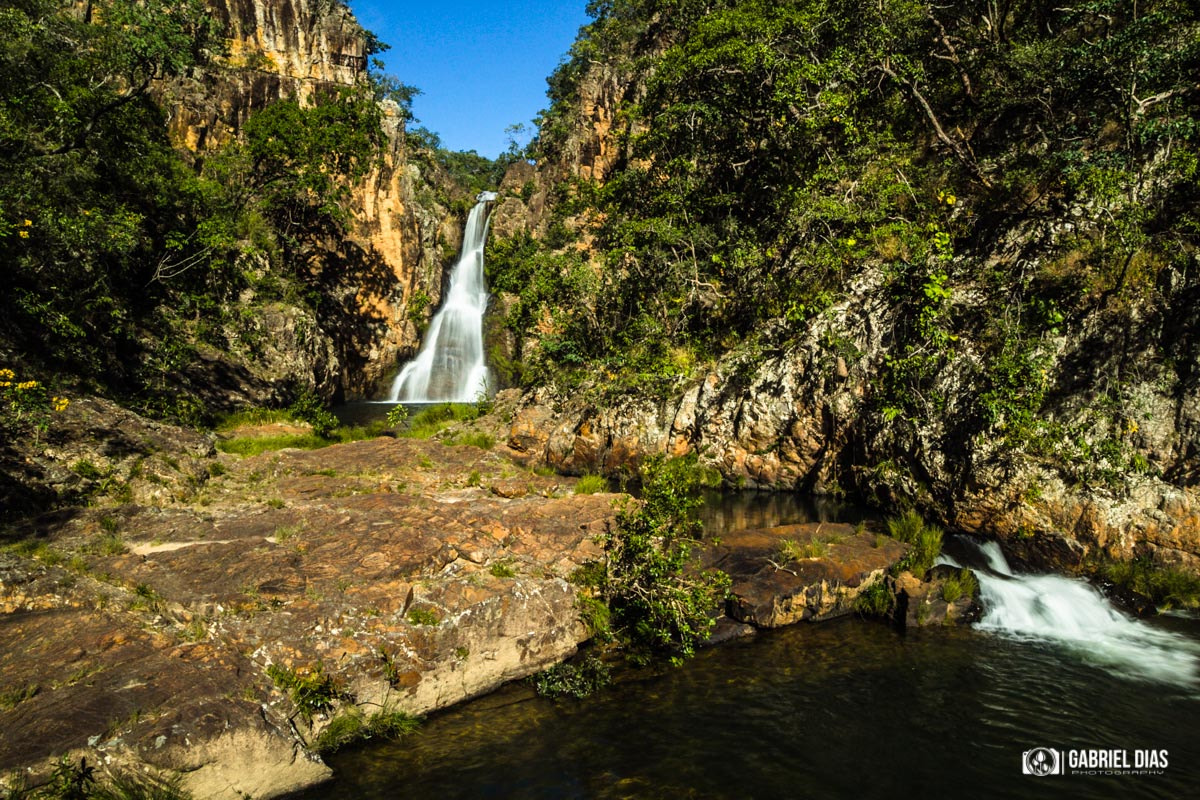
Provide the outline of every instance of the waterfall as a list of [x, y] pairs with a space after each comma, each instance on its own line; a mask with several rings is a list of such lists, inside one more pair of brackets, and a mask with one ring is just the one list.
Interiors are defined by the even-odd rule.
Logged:
[[[1084, 581], [1053, 574], [1014, 574], [996, 542], [981, 544], [963, 541], [963, 561], [973, 568], [980, 584], [980, 599], [985, 613], [975, 628], [1028, 641], [1050, 643], [1068, 649], [1085, 661], [1127, 678], [1194, 685], [1197, 680], [1200, 646], [1189, 638], [1153, 627], [1118, 610], [1094, 588]], [[953, 558], [943, 555], [940, 561], [956, 566], [963, 566]]]
[[449, 290], [441, 307], [433, 318], [417, 356], [402, 368], [393, 383], [389, 399], [394, 402], [472, 402], [488, 389], [488, 370], [485, 360], [482, 326], [488, 298], [484, 277], [484, 248], [488, 227], [488, 204], [498, 199], [495, 192], [482, 192], [470, 213], [465, 227], [461, 254], [451, 273]]

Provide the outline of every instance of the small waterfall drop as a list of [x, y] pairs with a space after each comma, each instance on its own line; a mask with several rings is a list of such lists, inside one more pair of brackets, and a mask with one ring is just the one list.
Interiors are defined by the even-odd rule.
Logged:
[[[1154, 627], [1120, 611], [1085, 581], [1052, 574], [1014, 574], [996, 542], [979, 543], [964, 541], [964, 559], [974, 570], [979, 582], [983, 617], [974, 627], [1028, 641], [1043, 641], [1066, 647], [1084, 660], [1122, 677], [1194, 686], [1200, 676], [1200, 645], [1181, 635]], [[941, 561], [957, 567], [964, 566], [953, 558], [943, 555]]]
[[495, 192], [481, 192], [468, 217], [464, 232], [461, 254], [451, 273], [449, 289], [441, 307], [433, 318], [416, 357], [404, 366], [393, 382], [389, 399], [394, 402], [473, 402], [488, 389], [489, 375], [485, 360], [482, 329], [488, 297], [484, 276], [484, 246], [488, 229], [488, 206], [498, 198]]

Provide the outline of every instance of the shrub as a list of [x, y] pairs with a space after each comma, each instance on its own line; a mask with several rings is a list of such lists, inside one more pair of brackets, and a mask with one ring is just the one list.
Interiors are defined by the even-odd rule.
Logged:
[[308, 423], [316, 435], [323, 438], [328, 438], [339, 425], [339, 420], [311, 390], [304, 390], [288, 409], [296, 418]]
[[614, 632], [635, 660], [644, 661], [654, 653], [665, 653], [674, 664], [694, 654], [696, 646], [707, 637], [731, 584], [727, 575], [716, 570], [698, 571], [689, 569], [699, 527], [693, 516], [698, 501], [699, 475], [694, 458], [667, 460], [658, 456], [646, 460], [640, 471], [643, 489], [641, 503], [626, 505], [599, 538], [605, 556], [598, 569], [577, 573], [598, 579], [595, 589], [608, 606]]
[[611, 681], [610, 670], [595, 653], [589, 653], [577, 662], [564, 662], [551, 667], [533, 676], [531, 680], [536, 691], [540, 696], [547, 697], [571, 696], [577, 698], [583, 698], [608, 685]]

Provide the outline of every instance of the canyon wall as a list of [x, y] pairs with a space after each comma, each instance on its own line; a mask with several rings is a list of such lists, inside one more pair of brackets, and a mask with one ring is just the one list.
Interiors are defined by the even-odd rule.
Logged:
[[[309, 322], [328, 343], [324, 348], [282, 346], [257, 368], [269, 382], [287, 378], [303, 384], [310, 375], [320, 395], [350, 399], [376, 396], [388, 375], [414, 350], [419, 337], [417, 326], [441, 300], [445, 249], [453, 249], [459, 223], [429, 189], [436, 182], [442, 198], [458, 193], [444, 175], [426, 174], [410, 159], [402, 110], [387, 101], [382, 104], [386, 142], [379, 164], [353, 188], [349, 203], [354, 219], [348, 239], [324, 242], [324, 253], [309, 265], [327, 295], [322, 314]], [[247, 119], [255, 112], [280, 99], [310, 100], [315, 94], [363, 84], [366, 78], [370, 39], [345, 5], [327, 0], [211, 0], [212, 15], [225, 32], [224, 51], [185, 80], [160, 87], [160, 99], [166, 111], [171, 138], [200, 157], [238, 137]], [[294, 337], [292, 324], [264, 328], [266, 338], [282, 342]], [[324, 352], [320, 359], [310, 354], [313, 349]], [[262, 400], [253, 391], [247, 399]]]

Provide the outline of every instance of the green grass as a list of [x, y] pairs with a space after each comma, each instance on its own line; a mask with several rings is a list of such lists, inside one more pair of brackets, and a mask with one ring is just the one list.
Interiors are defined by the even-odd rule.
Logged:
[[223, 452], [243, 456], [251, 456], [287, 448], [313, 450], [336, 444], [375, 438], [381, 434], [385, 426], [381, 423], [373, 423], [366, 426], [342, 426], [335, 429], [327, 436], [323, 437], [312, 433], [240, 437], [218, 440], [217, 448]]
[[1200, 577], [1177, 569], [1156, 566], [1148, 558], [1140, 558], [1132, 561], [1108, 562], [1101, 565], [1096, 571], [1100, 577], [1150, 598], [1159, 608], [1200, 608]]
[[609, 487], [607, 479], [603, 476], [591, 474], [587, 474], [580, 477], [575, 486], [574, 493], [577, 494], [588, 495], [598, 493], [604, 493], [609, 491]]
[[818, 531], [806, 542], [801, 543], [791, 539], [784, 539], [780, 541], [778, 548], [778, 556], [784, 561], [795, 561], [813, 558], [822, 558], [830, 554], [832, 546], [839, 544], [844, 541], [844, 536], [833, 533], [822, 533]]
[[223, 452], [243, 456], [253, 456], [267, 452], [290, 448], [311, 450], [328, 446], [334, 442], [312, 434], [284, 434], [275, 436], [255, 437], [238, 437], [217, 441], [217, 448]]
[[864, 616], [879, 617], [889, 616], [893, 611], [895, 599], [883, 580], [878, 580], [861, 592], [855, 602], [855, 610]]
[[375, 738], [394, 740], [415, 732], [419, 728], [420, 720], [404, 712], [386, 709], [365, 716], [360, 709], [354, 707], [346, 712], [336, 716], [316, 739], [314, 746], [318, 753], [326, 755], [352, 743]]
[[970, 569], [962, 569], [957, 573], [947, 578], [941, 590], [942, 599], [948, 603], [952, 603], [964, 596], [974, 596], [978, 586], [976, 578]]
[[911, 545], [910, 551], [897, 566], [902, 570], [907, 570], [921, 578], [933, 565], [941, 551], [943, 532], [941, 528], [926, 524], [917, 512], [910, 510], [900, 516], [888, 519], [886, 525], [888, 533], [892, 538]]
[[250, 408], [232, 413], [220, 420], [216, 427], [217, 431], [228, 431], [245, 426], [259, 426], [280, 423], [299, 423], [300, 421], [292, 411], [285, 409]]
[[803, 560], [813, 558], [820, 558], [829, 554], [830, 550], [828, 543], [815, 539], [802, 543], [796, 541], [792, 539], [784, 539], [779, 542], [778, 555], [784, 562]]
[[478, 404], [446, 403], [424, 409], [409, 419], [405, 430], [401, 431], [399, 435], [406, 438], [429, 438], [456, 422], [470, 421], [482, 416]]
[[460, 433], [447, 440], [445, 444], [452, 445], [458, 445], [473, 446], [485, 450], [489, 450], [494, 446], [495, 442], [494, 438], [490, 435], [483, 432], [469, 431]]
[[35, 684], [22, 686], [0, 693], [0, 710], [11, 710], [21, 703], [37, 695], [41, 687]]

